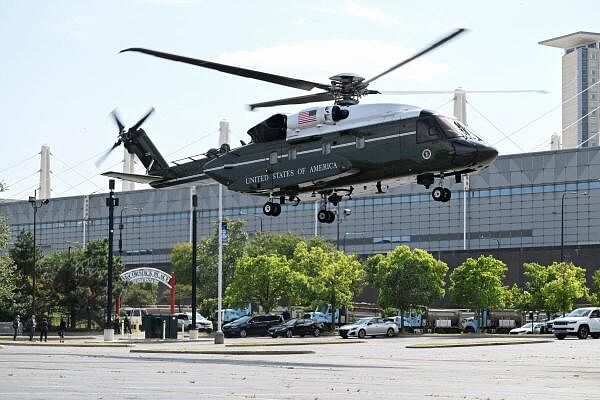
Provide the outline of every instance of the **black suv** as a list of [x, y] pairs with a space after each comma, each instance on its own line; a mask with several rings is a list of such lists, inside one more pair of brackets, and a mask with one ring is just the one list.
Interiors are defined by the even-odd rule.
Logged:
[[249, 335], [258, 336], [263, 336], [267, 335], [267, 332], [270, 327], [283, 323], [283, 318], [279, 315], [260, 315], [251, 317], [249, 316], [242, 317], [230, 323], [223, 325], [222, 329], [225, 337], [239, 336], [243, 338]]

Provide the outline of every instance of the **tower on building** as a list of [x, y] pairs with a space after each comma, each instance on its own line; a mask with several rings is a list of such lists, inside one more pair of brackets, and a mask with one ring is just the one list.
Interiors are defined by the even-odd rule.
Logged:
[[50, 199], [51, 195], [50, 160], [50, 147], [47, 145], [43, 145], [41, 148], [40, 157], [41, 161], [40, 166], [40, 182], [38, 190], [39, 196], [38, 198], [42, 200]]
[[600, 33], [586, 32], [582, 31], [538, 42], [539, 44], [564, 49], [562, 60], [562, 148], [589, 147], [598, 145], [598, 122], [599, 110], [595, 110], [598, 106], [600, 99], [600, 84], [589, 88], [598, 81], [600, 65]]
[[561, 135], [557, 133], [553, 133], [551, 137], [550, 144], [551, 150], [560, 150], [562, 147], [561, 139]]

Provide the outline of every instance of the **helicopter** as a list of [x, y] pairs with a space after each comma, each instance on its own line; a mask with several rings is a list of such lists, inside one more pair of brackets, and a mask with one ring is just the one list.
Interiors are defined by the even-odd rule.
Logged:
[[265, 215], [277, 217], [286, 201], [298, 206], [303, 195], [320, 196], [320, 207], [316, 218], [323, 223], [333, 223], [336, 214], [328, 209], [330, 204], [335, 206], [345, 198], [368, 192], [383, 193], [389, 187], [414, 182], [428, 189], [438, 180], [431, 193], [433, 200], [447, 203], [451, 198], [451, 192], [444, 184], [444, 178], [451, 176], [460, 184], [463, 175], [485, 169], [497, 158], [498, 152], [460, 121], [415, 106], [400, 104], [359, 104], [360, 97], [386, 93], [368, 88], [370, 83], [453, 39], [466, 30], [457, 29], [410, 57], [369, 79], [350, 73], [343, 73], [332, 76], [329, 85], [142, 48], [128, 48], [120, 52], [136, 52], [245, 77], [304, 90], [321, 89], [319, 93], [251, 104], [250, 109], [292, 104], [333, 101], [333, 105], [309, 107], [292, 114], [277, 113], [248, 130], [251, 141], [233, 149], [226, 143], [199, 156], [186, 157], [185, 162], [176, 162], [171, 167], [160, 154], [141, 126], [152, 113], [154, 108], [127, 130], [115, 110], [112, 114], [119, 131], [117, 141], [106, 154], [123, 144], [129, 153], [137, 156], [146, 169], [145, 175], [106, 171], [103, 175], [150, 185], [157, 188], [215, 180], [233, 191], [268, 197], [262, 208]]

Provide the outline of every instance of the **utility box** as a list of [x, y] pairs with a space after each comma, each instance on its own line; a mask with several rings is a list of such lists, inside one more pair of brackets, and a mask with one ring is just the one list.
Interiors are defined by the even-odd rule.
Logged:
[[150, 315], [145, 315], [142, 321], [145, 331], [145, 339], [154, 338], [162, 339], [164, 334], [164, 339], [177, 339], [178, 330], [178, 326], [176, 317], [172, 316]]

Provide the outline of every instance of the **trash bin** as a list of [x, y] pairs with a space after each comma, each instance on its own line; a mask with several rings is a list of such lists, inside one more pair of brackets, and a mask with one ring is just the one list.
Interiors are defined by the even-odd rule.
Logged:
[[165, 326], [165, 331], [164, 331], [166, 339], [177, 339], [177, 332], [178, 334], [177, 325], [177, 321], [176, 317], [172, 316], [151, 315], [147, 315], [143, 317], [143, 324], [145, 331], [145, 338], [157, 338], [162, 339], [163, 335], [163, 322]]

